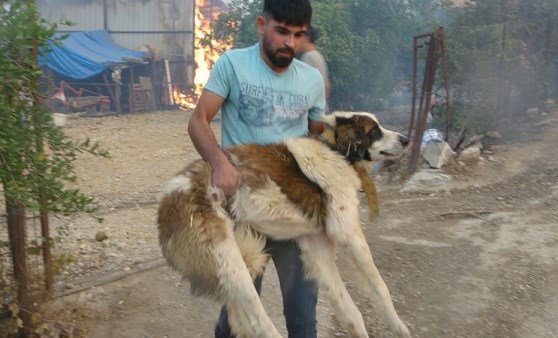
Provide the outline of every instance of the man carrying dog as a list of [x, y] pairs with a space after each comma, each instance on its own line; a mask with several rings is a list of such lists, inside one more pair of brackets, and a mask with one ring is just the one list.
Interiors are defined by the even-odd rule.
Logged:
[[[265, 0], [262, 15], [258, 17], [256, 23], [260, 41], [249, 48], [232, 50], [222, 55], [214, 67], [189, 121], [188, 132], [196, 149], [212, 169], [212, 185], [223, 191], [226, 196], [233, 196], [242, 181], [241, 175], [221, 149], [238, 144], [268, 144], [277, 143], [289, 137], [299, 137], [311, 133], [320, 134], [324, 128], [321, 118], [325, 110], [325, 85], [318, 70], [294, 58], [310, 24], [312, 12], [309, 0]], [[282, 241], [267, 239], [266, 250], [273, 259], [278, 274], [283, 299], [284, 313], [290, 338], [313, 338], [317, 336], [316, 320], [317, 287], [314, 282], [305, 279], [299, 246], [293, 241]], [[232, 337], [225, 307], [223, 307], [215, 329], [215, 338]], [[222, 118], [221, 147], [210, 127], [210, 123], [220, 109]], [[254, 283], [259, 293], [263, 279], [259, 276]]]

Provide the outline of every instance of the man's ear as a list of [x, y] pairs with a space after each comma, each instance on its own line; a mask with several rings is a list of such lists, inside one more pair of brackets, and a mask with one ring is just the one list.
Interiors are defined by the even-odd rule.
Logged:
[[263, 36], [265, 27], [266, 20], [265, 19], [263, 16], [258, 16], [256, 22], [257, 27], [257, 31], [260, 36]]

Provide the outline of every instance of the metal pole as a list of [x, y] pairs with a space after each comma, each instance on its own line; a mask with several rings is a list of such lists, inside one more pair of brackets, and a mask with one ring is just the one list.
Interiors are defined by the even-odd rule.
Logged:
[[452, 119], [450, 99], [450, 92], [448, 74], [447, 63], [446, 58], [445, 41], [442, 27], [440, 29], [440, 43], [442, 60], [443, 74], [444, 81], [445, 85], [446, 98], [446, 123], [445, 136], [445, 141], [448, 142], [449, 138], [449, 134], [451, 129]]
[[414, 36], [413, 41], [413, 63], [412, 86], [412, 99], [411, 114], [409, 126], [407, 135], [408, 139], [411, 139], [414, 126], [416, 107], [416, 92], [417, 88], [416, 84], [417, 78], [417, 67], [418, 49], [417, 42], [418, 38]]
[[[435, 76], [437, 59], [438, 39], [438, 30], [431, 38], [428, 52], [426, 69], [425, 70], [425, 75], [423, 83], [423, 90], [424, 96], [421, 100], [421, 109], [418, 117], [416, 133], [415, 132], [409, 163], [409, 171], [411, 174], [416, 171], [421, 150], [422, 136], [427, 123], [427, 119], [431, 101], [432, 90]], [[424, 101], [424, 107], [422, 104]]]

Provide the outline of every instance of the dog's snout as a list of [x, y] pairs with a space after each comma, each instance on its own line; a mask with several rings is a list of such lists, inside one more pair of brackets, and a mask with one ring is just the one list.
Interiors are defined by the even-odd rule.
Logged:
[[405, 136], [404, 135], [400, 135], [399, 140], [402, 146], [406, 147], [409, 143], [409, 139]]

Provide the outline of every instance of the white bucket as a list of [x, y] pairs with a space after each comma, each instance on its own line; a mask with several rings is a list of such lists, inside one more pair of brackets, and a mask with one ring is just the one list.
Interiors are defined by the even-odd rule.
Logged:
[[67, 115], [59, 113], [54, 113], [52, 114], [53, 118], [53, 121], [55, 126], [57, 126], [61, 127], [65, 125], [67, 119]]

